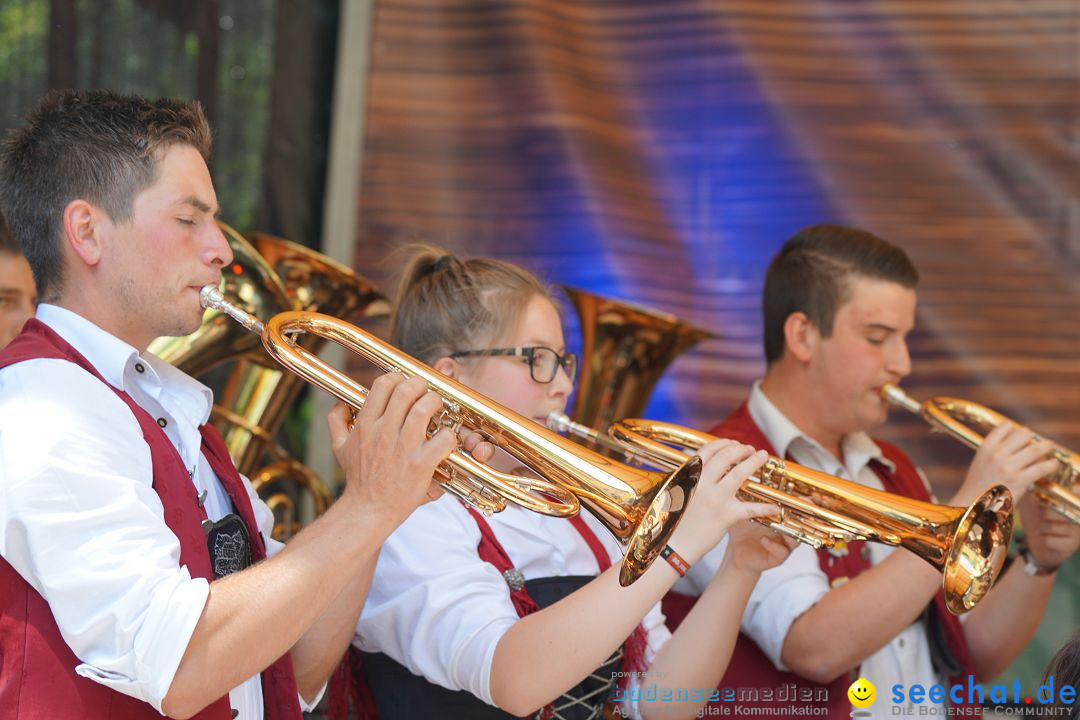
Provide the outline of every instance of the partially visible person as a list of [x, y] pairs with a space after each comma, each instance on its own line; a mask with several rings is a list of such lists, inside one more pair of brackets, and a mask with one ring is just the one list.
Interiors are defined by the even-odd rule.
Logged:
[[[1053, 678], [1055, 708], [1060, 708], [1064, 714], [1056, 716], [1074, 720], [1080, 716], [1080, 632], [1077, 632], [1059, 651], [1048, 665], [1044, 677], [1044, 681], [1048, 681]], [[1063, 687], [1073, 687], [1073, 692], [1070, 696], [1074, 699], [1070, 702], [1063, 698], [1061, 691]]]
[[36, 304], [37, 295], [30, 266], [20, 249], [4, 218], [0, 214], [0, 349], [4, 348], [21, 330], [27, 319], [33, 316]]

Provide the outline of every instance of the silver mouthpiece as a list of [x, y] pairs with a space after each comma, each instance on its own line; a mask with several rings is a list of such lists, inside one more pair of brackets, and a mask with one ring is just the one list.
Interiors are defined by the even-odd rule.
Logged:
[[607, 437], [602, 435], [592, 428], [574, 421], [565, 413], [558, 411], [552, 411], [547, 417], [547, 426], [552, 431], [588, 440], [604, 446], [611, 442]]
[[547, 418], [547, 425], [549, 429], [555, 432], [562, 433], [572, 432], [574, 424], [567, 414], [556, 410], [551, 412]]
[[202, 287], [200, 291], [200, 302], [204, 308], [218, 310], [228, 315], [249, 330], [262, 336], [264, 324], [254, 316], [226, 300], [223, 294], [216, 285], [209, 284]]
[[885, 399], [891, 403], [901, 407], [915, 414], [921, 414], [922, 406], [898, 386], [892, 383], [886, 383], [882, 388], [881, 392]]

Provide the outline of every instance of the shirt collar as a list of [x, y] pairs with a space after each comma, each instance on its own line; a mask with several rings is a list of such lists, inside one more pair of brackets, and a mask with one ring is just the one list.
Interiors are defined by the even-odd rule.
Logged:
[[158, 396], [162, 388], [188, 407], [190, 415], [199, 420], [201, 426], [209, 417], [213, 401], [212, 393], [209, 388], [166, 362], [149, 353], [143, 356], [132, 346], [74, 312], [52, 304], [42, 303], [37, 307], [36, 318], [56, 332], [87, 360], [109, 384], [123, 392], [130, 393], [134, 383], [138, 382], [142, 391]]
[[[877, 461], [888, 467], [891, 472], [895, 472], [895, 465], [885, 457], [880, 448], [866, 432], [858, 432], [847, 435], [841, 441], [842, 459], [836, 459], [819, 443], [805, 434], [769, 399], [761, 388], [761, 379], [753, 384], [748, 404], [748, 412], [780, 458], [787, 457], [793, 446], [803, 445], [822, 458], [832, 458], [832, 464], [839, 462], [845, 465], [854, 478], [859, 470], [873, 460]], [[837, 469], [828, 467], [827, 471]]]

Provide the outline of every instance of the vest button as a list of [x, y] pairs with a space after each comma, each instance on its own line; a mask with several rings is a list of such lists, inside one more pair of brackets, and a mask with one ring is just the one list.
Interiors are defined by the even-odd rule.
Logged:
[[134, 367], [137, 372], [140, 373], [144, 373], [145, 369], [145, 367], [140, 363], [136, 363]]
[[163, 417], [157, 419], [157, 424], [161, 427], [163, 428], [167, 426], [167, 420]]

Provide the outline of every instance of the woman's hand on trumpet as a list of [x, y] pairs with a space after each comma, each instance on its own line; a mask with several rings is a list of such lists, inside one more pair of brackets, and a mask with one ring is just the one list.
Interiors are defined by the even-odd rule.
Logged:
[[720, 439], [703, 446], [697, 454], [702, 458], [703, 466], [700, 478], [685, 515], [672, 538], [671, 546], [692, 564], [717, 544], [734, 524], [754, 518], [778, 513], [776, 506], [765, 503], [743, 502], [736, 495], [743, 483], [764, 464], [768, 456], [765, 452], [730, 440]]
[[1052, 441], [1038, 438], [1029, 428], [1008, 421], [1000, 424], [988, 434], [973, 458], [964, 482], [951, 501], [952, 505], [967, 506], [984, 491], [995, 485], [1004, 485], [1013, 493], [1014, 501], [1019, 501], [1035, 481], [1053, 472], [1057, 466], [1057, 461], [1049, 457], [1054, 447]]

